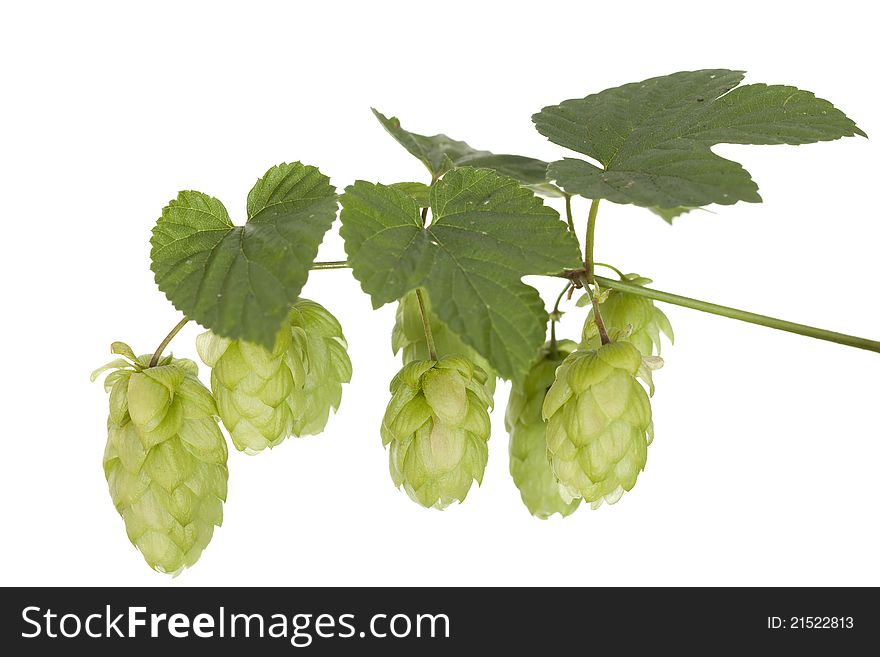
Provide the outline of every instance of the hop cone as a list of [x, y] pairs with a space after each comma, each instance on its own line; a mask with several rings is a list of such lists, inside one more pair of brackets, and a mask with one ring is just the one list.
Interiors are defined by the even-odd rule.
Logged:
[[273, 447], [290, 435], [300, 436], [320, 433], [326, 425], [331, 407], [336, 410], [341, 402], [342, 384], [350, 381], [352, 370], [340, 324], [332, 314], [315, 302], [301, 299], [293, 306], [286, 324], [279, 333], [273, 351], [249, 342], [220, 337], [209, 331], [197, 337], [197, 350], [202, 360], [211, 367], [211, 387], [217, 401], [220, 416], [238, 449], [250, 453]]
[[613, 503], [634, 486], [639, 473], [645, 466], [648, 446], [653, 436], [650, 401], [647, 394], [636, 378], [641, 366], [642, 356], [632, 344], [625, 342], [613, 342], [593, 350], [580, 350], [572, 352], [557, 370], [556, 379], [547, 394], [543, 406], [543, 415], [547, 420], [547, 443], [551, 466], [565, 493], [570, 497], [581, 497], [597, 506], [603, 501]]
[[135, 357], [128, 346], [117, 343], [117, 353], [130, 354], [131, 361], [120, 359], [93, 373], [93, 381], [102, 371], [113, 369], [104, 382], [111, 398], [107, 440], [103, 465], [113, 503], [124, 520], [129, 539], [141, 552], [147, 563], [157, 571], [175, 574], [195, 563], [212, 538], [214, 526], [221, 526], [227, 490], [227, 448], [216, 419], [216, 406], [210, 393], [197, 378], [197, 365], [192, 361], [167, 357], [155, 367], [148, 367], [150, 356]]
[[[392, 332], [392, 348], [394, 355], [401, 351], [404, 364], [419, 360], [429, 360], [429, 355], [417, 297], [414, 291], [410, 291], [398, 303], [395, 325]], [[438, 358], [456, 356], [465, 358], [487, 374], [485, 386], [490, 397], [494, 395], [496, 383], [496, 376], [488, 361], [471, 347], [467, 345], [430, 310], [430, 301], [423, 291], [423, 295]]]
[[487, 446], [490, 430], [488, 410], [491, 400], [485, 390], [486, 373], [463, 358], [448, 357], [438, 361], [418, 360], [405, 365], [391, 382], [392, 397], [384, 416], [381, 431], [383, 444], [389, 447], [390, 472], [396, 486], [402, 486], [413, 500], [426, 507], [444, 508], [453, 502], [464, 500], [474, 480], [481, 482], [488, 456]]
[[[661, 348], [660, 334], [664, 334], [673, 343], [674, 337], [672, 327], [666, 315], [654, 304], [653, 300], [620, 291], [612, 290], [608, 292], [608, 298], [600, 305], [601, 316], [607, 329], [623, 331], [629, 326], [633, 329], [629, 335], [621, 334], [620, 339], [631, 343], [645, 356], [659, 355]], [[591, 309], [585, 327], [584, 341], [590, 348], [597, 348], [600, 344], [598, 336], [591, 328], [593, 313]], [[652, 280], [633, 274], [628, 274], [623, 278], [628, 282], [643, 286]]]
[[505, 426], [510, 436], [509, 449], [510, 459], [509, 464], [510, 472], [524, 503], [532, 515], [545, 519], [558, 512], [563, 517], [575, 512], [580, 503], [580, 499], [569, 500], [560, 495], [559, 484], [548, 461], [546, 430], [547, 425], [542, 416], [542, 407], [546, 393], [555, 380], [555, 370], [576, 345], [570, 341], [561, 341], [557, 346], [557, 353], [552, 354], [546, 344], [541, 359], [534, 365], [521, 384], [513, 383], [505, 417]]

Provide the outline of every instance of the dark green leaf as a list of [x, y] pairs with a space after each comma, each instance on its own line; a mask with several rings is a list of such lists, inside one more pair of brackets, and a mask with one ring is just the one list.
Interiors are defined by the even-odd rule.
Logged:
[[511, 177], [517, 180], [522, 184], [545, 196], [556, 197], [562, 196], [562, 190], [547, 181], [547, 171], [548, 163], [533, 158], [515, 155], [499, 155], [489, 154], [462, 158], [455, 162], [455, 166], [467, 166], [493, 169], [499, 174]]
[[388, 118], [373, 107], [373, 113], [389, 134], [409, 152], [424, 164], [433, 177], [438, 178], [450, 168], [449, 163], [453, 163], [461, 157], [480, 155], [492, 155], [486, 151], [477, 151], [464, 142], [451, 139], [445, 135], [441, 134], [430, 136], [421, 135], [407, 131], [401, 127], [399, 119], [395, 117]]
[[695, 209], [691, 207], [680, 207], [667, 208], [655, 207], [649, 207], [648, 209], [655, 214], [671, 225], [674, 219]]
[[614, 202], [666, 208], [681, 206], [694, 207], [711, 203], [730, 204], [740, 201], [757, 202], [761, 200], [751, 176], [738, 164], [712, 153], [711, 146], [721, 143], [746, 144], [803, 144], [865, 134], [833, 104], [790, 86], [755, 84], [735, 88], [743, 78], [743, 72], [720, 69], [678, 73], [629, 84], [546, 108], [533, 116], [537, 130], [554, 142], [595, 159], [601, 166], [570, 157], [551, 164], [548, 176], [568, 192], [593, 199], [604, 198]]
[[400, 298], [415, 287], [426, 287], [435, 313], [447, 326], [485, 357], [503, 377], [518, 379], [526, 372], [545, 337], [547, 315], [538, 292], [520, 280], [526, 274], [553, 274], [582, 264], [577, 243], [555, 211], [514, 180], [487, 169], [464, 167], [451, 171], [433, 186], [431, 196], [432, 221], [423, 228], [416, 200], [398, 189], [360, 181], [347, 188], [342, 198], [342, 234], [354, 274], [377, 307]]
[[492, 169], [503, 175], [516, 179], [523, 185], [533, 188], [536, 192], [549, 196], [561, 196], [561, 191], [547, 180], [547, 163], [533, 158], [515, 155], [497, 155], [487, 151], [475, 149], [465, 142], [454, 140], [443, 134], [427, 136], [410, 132], [402, 128], [399, 120], [395, 117], [388, 118], [373, 108], [373, 113], [387, 131], [409, 152], [424, 164], [435, 180], [448, 171], [459, 166], [467, 166]]
[[247, 224], [235, 227], [221, 201], [199, 192], [183, 191], [165, 209], [153, 230], [151, 258], [157, 284], [176, 308], [193, 320], [223, 336], [251, 341], [271, 348], [281, 324], [305, 283], [320, 242], [335, 218], [337, 207], [335, 189], [315, 167], [294, 163], [274, 166], [254, 185], [247, 198]]

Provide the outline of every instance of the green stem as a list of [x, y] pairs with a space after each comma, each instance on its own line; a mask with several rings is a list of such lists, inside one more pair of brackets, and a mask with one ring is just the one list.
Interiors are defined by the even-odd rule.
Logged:
[[430, 360], [438, 360], [429, 318], [427, 312], [421, 288], [416, 288], [416, 293], [423, 325]]
[[569, 229], [572, 233], [576, 233], [573, 218], [571, 200], [571, 195], [566, 193], [564, 196], [565, 202], [566, 217], [567, 219]]
[[559, 320], [559, 307], [562, 300], [567, 291], [569, 290], [572, 284], [568, 282], [556, 299], [551, 316], [551, 329], [550, 350], [550, 354], [554, 359], [558, 354], [556, 331], [556, 324]]
[[584, 263], [586, 276], [580, 280], [591, 301], [594, 319], [603, 345], [610, 342], [599, 307], [599, 304], [589, 285], [595, 283], [594, 266], [594, 251], [595, 229], [600, 199], [593, 199], [589, 211], [585, 243], [585, 256]]
[[611, 265], [606, 263], [594, 262], [595, 266], [603, 267], [611, 270], [619, 276], [619, 278], [624, 279], [625, 277], [624, 273], [619, 269]]
[[[623, 281], [618, 281], [595, 275], [594, 280], [602, 286], [663, 302], [742, 321], [856, 348], [880, 353], [880, 342], [796, 323], [725, 306], [648, 288]], [[351, 267], [346, 261], [314, 262], [311, 269], [336, 269]], [[558, 275], [569, 278], [577, 272], [568, 271]], [[614, 270], [618, 275], [622, 275], [621, 271], [608, 265], [600, 264]], [[167, 346], [167, 342], [163, 342], [162, 349]], [[173, 338], [173, 333], [166, 340]]]
[[596, 277], [596, 281], [603, 286], [616, 290], [651, 299], [771, 328], [826, 341], [880, 353], [880, 342], [817, 328], [704, 301], [698, 300], [637, 285], [628, 282]]
[[188, 322], [188, 318], [184, 317], [169, 333], [163, 340], [154, 353], [149, 363], [149, 367], [156, 367], [161, 357], [164, 350], [171, 341]]
[[313, 270], [338, 269], [351, 267], [350, 266], [347, 261], [343, 260], [344, 261], [333, 261], [317, 262], [313, 262], [311, 268]]
[[585, 250], [585, 262], [584, 260], [587, 281], [590, 283], [594, 282], [594, 263], [593, 258], [595, 231], [596, 221], [600, 199], [593, 199], [589, 211], [587, 226]]
[[585, 278], [581, 276], [580, 281], [587, 295], [589, 295], [593, 311], [593, 319], [596, 324], [602, 345], [607, 345], [610, 341], [599, 307], [600, 306], [593, 292]]

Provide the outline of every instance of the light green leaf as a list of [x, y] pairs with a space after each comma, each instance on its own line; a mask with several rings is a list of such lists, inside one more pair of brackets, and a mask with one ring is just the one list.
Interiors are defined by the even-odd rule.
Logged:
[[109, 362], [93, 371], [90, 376], [90, 380], [93, 384], [101, 374], [111, 369], [130, 368], [132, 367], [131, 363], [125, 359], [119, 358]]
[[254, 342], [272, 348], [278, 330], [305, 283], [320, 243], [335, 218], [338, 203], [335, 189], [317, 168], [297, 163], [274, 166], [254, 185], [247, 198], [247, 224], [235, 227], [221, 202], [200, 192], [184, 191], [164, 209], [153, 230], [151, 258], [157, 284], [177, 309], [193, 320], [222, 336]]
[[454, 332], [486, 358], [503, 377], [518, 379], [524, 375], [544, 341], [547, 317], [542, 300], [535, 289], [520, 281], [526, 274], [552, 274], [581, 265], [577, 243], [555, 211], [513, 179], [486, 169], [463, 167], [449, 172], [431, 188], [432, 221], [423, 228], [415, 199], [396, 188], [359, 181], [347, 188], [342, 198], [342, 234], [353, 273], [371, 298], [374, 308], [398, 299], [417, 286], [427, 288], [435, 314]]
[[386, 130], [390, 134], [410, 153], [424, 163], [435, 180], [448, 171], [460, 166], [467, 166], [492, 169], [502, 175], [508, 176], [546, 196], [562, 196], [561, 191], [547, 180], [547, 163], [538, 159], [515, 155], [497, 155], [488, 151], [475, 149], [465, 142], [454, 140], [443, 134], [427, 136], [410, 132], [402, 128], [399, 120], [395, 117], [388, 118], [373, 108], [373, 113]]
[[390, 187], [401, 190], [416, 200], [420, 207], [428, 207], [430, 202], [430, 186], [419, 182], [399, 182], [390, 185]]
[[137, 356], [132, 349], [127, 343], [116, 341], [111, 344], [111, 353], [114, 354], [123, 356], [134, 362], [137, 360]]
[[593, 95], [545, 108], [532, 117], [537, 129], [551, 141], [595, 159], [601, 166], [570, 157], [550, 164], [548, 176], [568, 192], [593, 199], [604, 198], [614, 202], [666, 208], [702, 206], [711, 203], [760, 202], [757, 186], [747, 171], [738, 164], [712, 153], [711, 146], [721, 143], [744, 144], [803, 144], [837, 139], [844, 136], [865, 135], [850, 119], [828, 102], [791, 86], [754, 84], [737, 87], [743, 77], [743, 72], [720, 69], [677, 73], [609, 89]]

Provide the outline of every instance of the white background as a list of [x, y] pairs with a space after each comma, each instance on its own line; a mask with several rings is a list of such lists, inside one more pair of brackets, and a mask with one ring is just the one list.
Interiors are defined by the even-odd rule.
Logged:
[[[440, 512], [420, 508], [392, 486], [378, 432], [389, 380], [399, 366], [388, 347], [394, 307], [374, 311], [348, 271], [313, 272], [304, 294], [325, 304], [343, 323], [356, 373], [324, 435], [292, 441], [254, 458], [231, 452], [229, 497], [224, 524], [197, 565], [174, 580], [151, 572], [128, 542], [108, 495], [101, 468], [108, 403], [101, 386], [87, 381], [92, 369], [110, 359], [109, 342], [125, 339], [140, 352], [151, 351], [180, 317], [155, 286], [148, 265], [150, 228], [179, 189], [196, 189], [220, 198], [240, 222], [248, 189], [274, 163], [297, 160], [319, 165], [340, 189], [358, 178], [374, 181], [426, 180], [422, 166], [387, 136], [368, 110], [375, 106], [419, 133], [443, 132], [482, 148], [555, 159], [565, 154], [534, 131], [529, 116], [545, 105], [651, 76], [710, 66], [746, 69], [747, 81], [794, 84], [831, 100], [870, 134], [880, 131], [875, 61], [876, 31], [866, 3], [541, 3], [471, 2], [7, 3], [0, 13], [0, 171], [3, 229], [2, 403], [0, 469], [2, 584], [219, 585], [540, 585], [879, 584], [877, 355], [667, 306], [677, 336], [654, 397], [656, 439], [637, 487], [617, 505], [545, 522], [529, 517], [507, 472], [507, 439], [502, 422], [508, 384], [499, 385], [486, 479], [462, 505]], [[742, 162], [758, 181], [765, 202], [694, 213], [669, 226], [643, 209], [602, 204], [597, 237], [597, 258], [652, 277], [657, 288], [879, 339], [877, 300], [877, 142], [858, 139], [798, 147], [719, 146], [718, 152]], [[195, 358], [192, 324], [172, 343], [175, 355]], [[328, 234], [319, 258], [344, 259], [341, 240]], [[576, 337], [585, 312], [571, 308], [561, 333]], [[550, 299], [559, 282], [536, 281]], [[587, 203], [574, 205], [582, 229]]]

